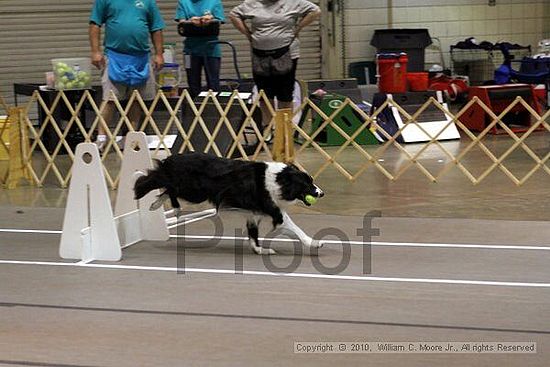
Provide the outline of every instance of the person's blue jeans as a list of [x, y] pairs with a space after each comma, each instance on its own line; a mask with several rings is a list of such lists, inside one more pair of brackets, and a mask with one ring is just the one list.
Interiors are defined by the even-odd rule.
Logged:
[[186, 71], [190, 94], [192, 98], [196, 97], [202, 90], [201, 79], [202, 70], [205, 69], [205, 77], [208, 89], [215, 91], [220, 91], [220, 77], [221, 57], [207, 57], [191, 55], [190, 58], [190, 65], [186, 65]]

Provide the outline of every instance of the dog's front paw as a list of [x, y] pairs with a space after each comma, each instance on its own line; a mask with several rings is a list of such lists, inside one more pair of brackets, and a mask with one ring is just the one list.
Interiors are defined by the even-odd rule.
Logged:
[[309, 248], [320, 248], [324, 245], [323, 244], [321, 241], [314, 239], [310, 238], [304, 241], [303, 242], [304, 245]]
[[259, 246], [253, 248], [254, 252], [259, 255], [275, 255], [276, 253], [275, 249], [274, 251], [273, 249], [260, 247]]
[[154, 211], [160, 208], [163, 204], [164, 200], [160, 197], [152, 203], [149, 208], [150, 211]]

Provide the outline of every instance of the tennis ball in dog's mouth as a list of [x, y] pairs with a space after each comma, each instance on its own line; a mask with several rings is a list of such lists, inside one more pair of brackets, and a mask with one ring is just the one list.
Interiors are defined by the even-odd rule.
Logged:
[[311, 195], [307, 195], [305, 196], [305, 200], [308, 204], [312, 205], [316, 203], [317, 199], [317, 198]]

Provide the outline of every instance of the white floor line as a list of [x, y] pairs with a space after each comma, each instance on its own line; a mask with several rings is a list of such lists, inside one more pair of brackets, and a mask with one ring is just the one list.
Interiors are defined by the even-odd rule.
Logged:
[[[417, 243], [395, 242], [383, 242], [375, 241], [371, 242], [353, 241], [347, 241], [346, 243], [350, 245], [370, 245], [374, 247], [417, 247], [440, 248], [454, 248], [477, 249], [484, 249], [519, 250], [527, 250], [550, 251], [550, 246], [531, 246], [509, 245], [492, 245], [470, 244], [456, 244], [434, 243]], [[247, 240], [247, 237], [221, 236], [195, 235], [170, 235], [171, 238], [184, 238], [193, 239], [216, 240]], [[274, 242], [298, 242], [298, 239], [280, 238], [259, 238], [260, 241], [268, 240]], [[335, 245], [341, 245], [343, 242], [336, 240], [322, 240], [321, 243]]]
[[[459, 244], [437, 243], [426, 243], [386, 242], [374, 241], [370, 243], [359, 241], [346, 241], [351, 245], [370, 245], [373, 247], [414, 247], [437, 248], [451, 248], [474, 249], [503, 250], [548, 251], [550, 251], [550, 246], [532, 246], [510, 245], [495, 245], [473, 244]], [[184, 238], [210, 240], [247, 240], [247, 237], [223, 236], [195, 235], [170, 235], [171, 238]], [[0, 233], [24, 233], [47, 234], [62, 234], [61, 230], [22, 229], [6, 229], [0, 229]], [[296, 242], [299, 240], [287, 238], [258, 238], [262, 241], [268, 240], [272, 242]], [[341, 245], [341, 241], [335, 240], [322, 240], [322, 244], [337, 245]]]
[[60, 230], [51, 230], [31, 229], [0, 229], [0, 233], [28, 233], [49, 234], [60, 234], [63, 232]]
[[237, 272], [227, 269], [212, 269], [186, 268], [180, 269], [173, 267], [163, 267], [143, 266], [112, 264], [71, 263], [55, 262], [1, 260], [0, 260], [0, 264], [11, 265], [32, 265], [51, 266], [108, 269], [125, 270], [144, 271], [177, 272], [234, 275], [269, 276], [277, 277], [322, 279], [354, 281], [410, 283], [442, 284], [459, 285], [488, 286], [513, 287], [540, 288], [550, 288], [550, 283], [522, 282], [489, 281], [477, 280], [443, 279], [419, 278], [385, 277], [363, 276], [335, 275], [303, 273], [277, 273], [261, 271], [247, 271]]
[[94, 261], [95, 260], [82, 260], [76, 263], [74, 264], [78, 265], [81, 265], [90, 263]]

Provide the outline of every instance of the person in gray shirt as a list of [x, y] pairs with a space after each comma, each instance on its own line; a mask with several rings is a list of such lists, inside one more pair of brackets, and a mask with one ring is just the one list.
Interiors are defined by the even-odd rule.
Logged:
[[[242, 4], [232, 9], [229, 15], [230, 20], [237, 29], [247, 37], [251, 44], [252, 54], [253, 77], [258, 90], [263, 89], [273, 105], [273, 99], [277, 98], [278, 108], [292, 108], [292, 103], [297, 63], [300, 56], [299, 42], [298, 35], [302, 29], [320, 17], [320, 8], [316, 5], [307, 0], [245, 0]], [[269, 110], [262, 104], [264, 127], [268, 122]], [[249, 21], [250, 26], [245, 21]]]

